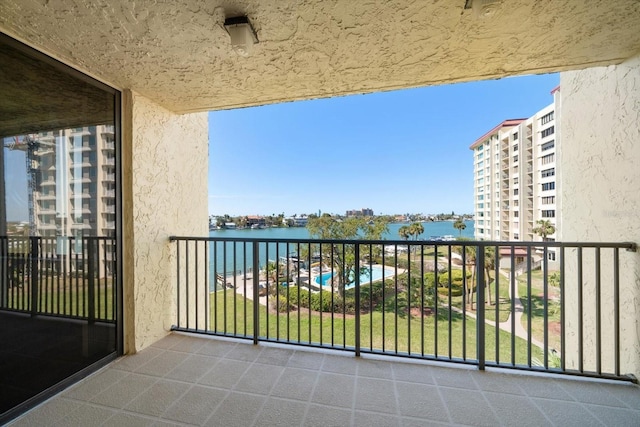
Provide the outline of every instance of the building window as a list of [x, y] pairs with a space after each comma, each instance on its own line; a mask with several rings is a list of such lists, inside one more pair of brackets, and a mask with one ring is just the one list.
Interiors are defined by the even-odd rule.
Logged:
[[519, 235], [518, 233], [514, 233], [514, 240], [519, 240]]
[[555, 153], [551, 153], [542, 157], [541, 160], [542, 165], [548, 164], [554, 162], [555, 158]]
[[519, 145], [518, 144], [514, 144], [512, 148], [513, 151], [516, 152], [518, 151], [519, 147]]
[[555, 218], [555, 210], [542, 210], [542, 218]]
[[514, 177], [513, 179], [513, 183], [514, 185], [519, 183], [519, 179], [518, 177]]
[[542, 197], [541, 204], [545, 205], [550, 204], [554, 204], [555, 202], [555, 196], [545, 196], [547, 197]]
[[519, 212], [517, 211], [514, 212], [514, 217], [517, 218], [519, 217]]
[[554, 119], [554, 111], [551, 111], [551, 112], [541, 117], [541, 124], [543, 125], [547, 123], [548, 123]]
[[541, 145], [541, 151], [546, 151], [555, 147], [555, 140], [552, 140]]
[[518, 140], [518, 132], [515, 132], [512, 137], [513, 142], [514, 141]]
[[551, 182], [547, 183], [543, 183], [542, 186], [542, 191], [547, 191], [556, 189], [555, 188], [555, 182]]
[[551, 261], [556, 261], [556, 253], [552, 251], [551, 251], [549, 252], [548, 253], [548, 260]]
[[541, 177], [543, 178], [550, 177], [555, 175], [555, 168], [552, 168], [548, 169], [541, 171]]
[[541, 136], [543, 138], [552, 135], [554, 132], [554, 126], [550, 126], [550, 127], [543, 130], [542, 129]]
[[515, 162], [513, 163], [518, 162], [518, 155], [514, 155], [513, 158], [513, 162]]
[[513, 190], [513, 195], [515, 196], [519, 195], [519, 188], [518, 190], [517, 188]]

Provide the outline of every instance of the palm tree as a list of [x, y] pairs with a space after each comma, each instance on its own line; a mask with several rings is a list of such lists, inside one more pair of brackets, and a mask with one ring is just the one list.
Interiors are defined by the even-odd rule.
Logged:
[[419, 235], [421, 235], [424, 231], [424, 226], [419, 222], [415, 222], [409, 226], [410, 232], [410, 234], [414, 236], [415, 240], [417, 240]]
[[547, 236], [555, 233], [556, 229], [554, 225], [548, 220], [537, 220], [536, 223], [538, 226], [532, 229], [533, 232], [541, 237], [543, 241], [547, 241]]
[[399, 234], [402, 239], [407, 240], [408, 240], [410, 236], [412, 233], [409, 226], [401, 226], [398, 231]]
[[467, 267], [468, 265], [471, 269], [472, 276], [470, 283], [468, 281], [467, 292], [467, 304], [469, 304], [469, 309], [473, 311], [473, 294], [476, 288], [475, 286], [476, 272], [477, 268], [476, 267], [477, 262], [476, 257], [476, 247], [471, 245], [464, 246], [453, 246], [452, 250], [462, 256], [464, 252], [465, 264], [463, 267], [463, 276], [465, 276]]
[[[486, 274], [486, 278], [485, 285], [488, 291], [488, 298], [486, 302], [489, 305], [491, 305], [491, 277], [490, 272], [496, 268], [496, 252], [494, 247], [486, 247], [485, 250], [484, 266]], [[497, 301], [498, 295], [495, 296]]]
[[[555, 233], [556, 229], [554, 225], [548, 220], [541, 220], [536, 220], [537, 227], [533, 228], [533, 232], [541, 237], [543, 242], [548, 241], [547, 236]], [[545, 274], [544, 267], [544, 259], [541, 265], [541, 269]]]
[[459, 219], [454, 222], [453, 227], [459, 230], [460, 236], [461, 236], [463, 230], [466, 229], [466, 225], [462, 219]]

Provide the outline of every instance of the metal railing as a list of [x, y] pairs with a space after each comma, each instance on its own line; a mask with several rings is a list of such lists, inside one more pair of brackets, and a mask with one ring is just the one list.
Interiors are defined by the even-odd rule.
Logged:
[[357, 354], [372, 353], [471, 364], [483, 369], [488, 366], [631, 380], [621, 355], [634, 351], [630, 340], [624, 338], [622, 324], [636, 324], [620, 300], [621, 291], [630, 287], [624, 280], [625, 251], [635, 251], [635, 243], [500, 242], [468, 241], [362, 241], [170, 237], [175, 246], [176, 313], [174, 330], [248, 339], [351, 351]]
[[33, 316], [41, 315], [114, 323], [116, 306], [115, 277], [116, 272], [115, 239], [111, 237], [85, 237], [78, 239], [71, 237], [0, 237], [0, 310], [27, 313]]

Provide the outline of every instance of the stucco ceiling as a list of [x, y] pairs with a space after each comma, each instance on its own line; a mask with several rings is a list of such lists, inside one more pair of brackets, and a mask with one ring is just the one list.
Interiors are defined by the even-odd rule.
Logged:
[[[22, 40], [120, 89], [130, 88], [175, 112], [184, 112], [231, 108], [277, 102], [500, 77], [510, 75], [549, 72], [620, 62], [640, 52], [640, 2], [636, 0], [587, 1], [583, 0], [502, 0], [493, 16], [479, 17], [465, 7], [466, 0], [239, 0], [235, 1], [215, 0], [0, 0], [0, 31]], [[249, 57], [243, 58], [232, 51], [228, 35], [222, 25], [225, 17], [249, 15], [260, 40]]]

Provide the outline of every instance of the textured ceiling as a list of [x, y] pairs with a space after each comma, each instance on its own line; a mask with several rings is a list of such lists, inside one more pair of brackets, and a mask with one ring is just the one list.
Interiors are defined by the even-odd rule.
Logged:
[[[464, 8], [466, 0], [239, 0], [235, 1], [213, 0], [0, 0], [0, 31], [20, 39], [121, 89], [133, 89], [175, 112], [184, 112], [231, 108], [277, 102], [500, 77], [510, 75], [558, 71], [619, 62], [640, 52], [640, 0], [587, 1], [583, 0], [502, 0], [495, 14], [481, 18]], [[228, 36], [222, 26], [225, 16], [235, 16], [247, 13], [253, 23], [260, 41], [248, 58], [239, 57], [231, 49]]]

